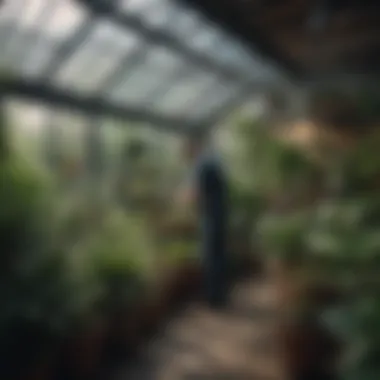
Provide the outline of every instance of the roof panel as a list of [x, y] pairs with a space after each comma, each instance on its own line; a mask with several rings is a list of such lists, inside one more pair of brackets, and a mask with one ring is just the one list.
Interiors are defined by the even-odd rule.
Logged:
[[52, 37], [61, 40], [63, 40], [69, 37], [73, 30], [77, 30], [77, 29], [85, 20], [88, 15], [85, 9], [79, 5], [77, 1], [73, 0], [58, 0], [56, 6], [54, 13], [51, 16], [48, 23], [44, 29], [47, 34]]
[[168, 91], [166, 95], [156, 101], [153, 106], [157, 111], [174, 116], [178, 116], [178, 117], [187, 115], [192, 117], [191, 110], [191, 106], [198, 98], [201, 94], [206, 92], [215, 85], [218, 79], [213, 76], [206, 73], [198, 72], [198, 73], [188, 77], [178, 82], [178, 84]]
[[164, 77], [162, 77], [160, 81], [157, 85], [147, 96], [144, 100], [144, 105], [147, 107], [154, 107], [156, 103], [166, 96], [170, 92], [174, 90], [180, 84], [184, 81], [190, 80], [200, 71], [190, 65], [183, 64], [174, 70]]
[[[128, 2], [124, 7], [124, 11], [133, 13], [139, 15], [144, 22], [151, 27], [164, 31], [179, 38], [183, 44], [197, 52], [212, 58], [217, 62], [224, 64], [227, 67], [232, 67], [245, 70], [248, 75], [256, 75], [262, 71], [273, 73], [274, 70], [268, 70], [268, 64], [258, 57], [252, 58], [252, 53], [238, 41], [207, 20], [198, 12], [181, 4], [168, 0], [137, 0]], [[170, 22], [166, 21], [170, 18]]]
[[239, 89], [237, 86], [232, 84], [218, 81], [213, 86], [209, 88], [202, 94], [189, 106], [188, 110], [192, 118], [196, 120], [203, 120], [207, 118], [214, 113], [214, 111], [224, 106], [235, 97]]
[[36, 77], [43, 72], [46, 66], [56, 52], [57, 46], [61, 45], [63, 40], [86, 18], [86, 12], [73, 0], [52, 0], [48, 1], [44, 0], [12, 0], [6, 8], [1, 10], [0, 25], [0, 31], [2, 51], [2, 56], [1, 63], [3, 68], [10, 69], [27, 77]]
[[158, 47], [154, 47], [148, 50], [136, 69], [132, 69], [126, 79], [120, 82], [111, 96], [112, 99], [118, 102], [122, 101], [129, 102], [137, 102], [144, 103], [151, 92], [158, 88], [162, 82], [163, 78], [168, 78], [172, 73], [182, 68], [185, 64], [181, 58], [175, 55], [166, 49]]
[[127, 12], [140, 14], [145, 11], [149, 10], [152, 6], [156, 6], [160, 4], [163, 0], [120, 0], [119, 3], [121, 10]]
[[96, 93], [102, 90], [101, 85], [116, 69], [118, 65], [125, 56], [130, 54], [142, 41], [133, 34], [126, 34], [117, 26], [106, 20], [102, 20], [94, 26], [93, 34], [91, 33], [86, 42], [71, 56], [66, 65], [63, 66], [53, 78], [53, 83], [61, 87], [71, 88], [81, 93]]
[[[259, 60], [252, 58], [241, 44], [204, 19], [200, 14], [168, 0], [121, 0], [117, 1], [95, 0], [12, 0], [12, 7], [7, 5], [5, 14], [0, 15], [0, 46], [14, 46], [3, 54], [7, 65], [20, 74], [34, 80], [29, 86], [8, 86], [15, 93], [26, 90], [28, 98], [38, 93], [41, 100], [54, 95], [56, 105], [62, 100], [71, 105], [79, 94], [78, 102], [87, 107], [87, 112], [92, 112], [92, 107], [107, 110], [117, 110], [119, 115], [131, 112], [136, 120], [158, 120], [161, 124], [166, 120], [174, 120], [173, 125], [181, 118], [186, 118], [190, 126], [204, 118], [210, 120], [210, 115], [221, 107], [243, 86], [247, 87], [246, 92], [255, 91], [254, 79], [273, 81], [274, 71]], [[20, 13], [21, 6], [27, 3], [28, 7]], [[107, 106], [100, 106], [103, 101]], [[8, 37], [13, 34], [13, 40]]]

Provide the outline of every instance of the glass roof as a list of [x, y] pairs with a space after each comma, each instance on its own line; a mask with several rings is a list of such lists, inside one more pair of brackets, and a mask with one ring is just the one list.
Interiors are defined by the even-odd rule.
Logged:
[[160, 119], [179, 118], [198, 124], [210, 119], [214, 113], [224, 109], [242, 90], [248, 96], [254, 96], [256, 83], [271, 85], [282, 78], [281, 74], [267, 62], [246, 49], [243, 44], [206, 20], [202, 15], [171, 0], [10, 0], [4, 2], [0, 9], [0, 48], [2, 52], [0, 59], [1, 70], [36, 86], [43, 85], [57, 92], [64, 91], [74, 97], [101, 99], [115, 106], [139, 109], [140, 118], [148, 122], [152, 114], [159, 115]]

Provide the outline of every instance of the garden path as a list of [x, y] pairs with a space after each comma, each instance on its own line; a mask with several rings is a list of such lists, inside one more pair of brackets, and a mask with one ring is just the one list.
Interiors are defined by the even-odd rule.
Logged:
[[236, 286], [231, 293], [231, 302], [228, 309], [221, 312], [211, 311], [199, 304], [195, 303], [190, 305], [184, 310], [150, 343], [143, 348], [140, 358], [116, 375], [112, 380], [264, 380], [282, 380], [278, 357], [274, 340], [274, 335], [276, 319], [274, 290], [272, 286], [264, 281], [250, 280]]

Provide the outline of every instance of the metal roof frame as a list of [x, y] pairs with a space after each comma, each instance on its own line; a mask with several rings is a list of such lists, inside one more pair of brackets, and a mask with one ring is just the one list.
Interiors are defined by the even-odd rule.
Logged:
[[[57, 48], [53, 57], [41, 70], [42, 76], [39, 80], [33, 80], [21, 78], [3, 79], [0, 88], [3, 95], [42, 102], [48, 105], [60, 106], [77, 110], [89, 115], [107, 115], [124, 118], [134, 121], [148, 123], [168, 130], [186, 133], [204, 128], [209, 128], [235, 109], [240, 103], [254, 94], [277, 83], [278, 77], [272, 83], [266, 79], [256, 78], [247, 80], [247, 75], [236, 69], [220, 63], [214, 59], [185, 45], [177, 36], [159, 28], [153, 28], [146, 24], [143, 19], [136, 15], [119, 11], [116, 1], [111, 2], [104, 0], [74, 0], [78, 3], [83, 5], [89, 12], [86, 18], [79, 28]], [[191, 120], [185, 117], [165, 115], [152, 109], [151, 105], [158, 99], [171, 91], [172, 85], [193, 76], [192, 69], [186, 66], [182, 66], [172, 73], [167, 80], [159, 83], [147, 96], [147, 104], [143, 106], [128, 104], [119, 105], [107, 99], [107, 93], [111, 92], [121, 83], [133, 74], [133, 69], [140, 64], [148, 53], [150, 44], [166, 48], [195, 68], [208, 72], [224, 83], [230, 83], [236, 90], [233, 96], [229, 96], [211, 111], [198, 120]], [[63, 89], [57, 88], [52, 81], [54, 76], [81, 47], [89, 37], [99, 19], [108, 19], [127, 33], [132, 30], [136, 35], [142, 38], [146, 45], [139, 45], [119, 60], [114, 71], [101, 80], [97, 87], [101, 90], [99, 94], [87, 96], [80, 95], [69, 89]], [[191, 109], [196, 109], [198, 104], [205, 105], [206, 98], [212, 98], [208, 91], [212, 90], [210, 85], [207, 91], [199, 93], [194, 101], [189, 102]]]
[[170, 131], [195, 130], [199, 128], [198, 124], [188, 122], [180, 118], [169, 117], [160, 115], [151, 111], [152, 110], [137, 107], [119, 106], [98, 97], [84, 97], [70, 91], [58, 90], [48, 84], [28, 82], [26, 81], [10, 80], [8, 81], [2, 81], [0, 85], [0, 93], [7, 96], [14, 97], [18, 99], [41, 102], [50, 106], [64, 108], [83, 113], [92, 116], [104, 116], [109, 115], [116, 118], [120, 118], [135, 122], [148, 123]]

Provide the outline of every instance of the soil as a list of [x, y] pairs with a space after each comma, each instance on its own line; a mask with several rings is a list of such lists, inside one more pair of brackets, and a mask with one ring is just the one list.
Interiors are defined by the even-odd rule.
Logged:
[[249, 280], [236, 286], [231, 293], [231, 301], [226, 309], [217, 311], [210, 309], [198, 302], [192, 303], [182, 311], [146, 345], [142, 348], [137, 360], [125, 365], [107, 379], [114, 380], [159, 380], [222, 379], [245, 380], [251, 379], [270, 380], [282, 380], [280, 362], [276, 353], [275, 336], [276, 315], [274, 304], [275, 300], [273, 287], [266, 283]]

